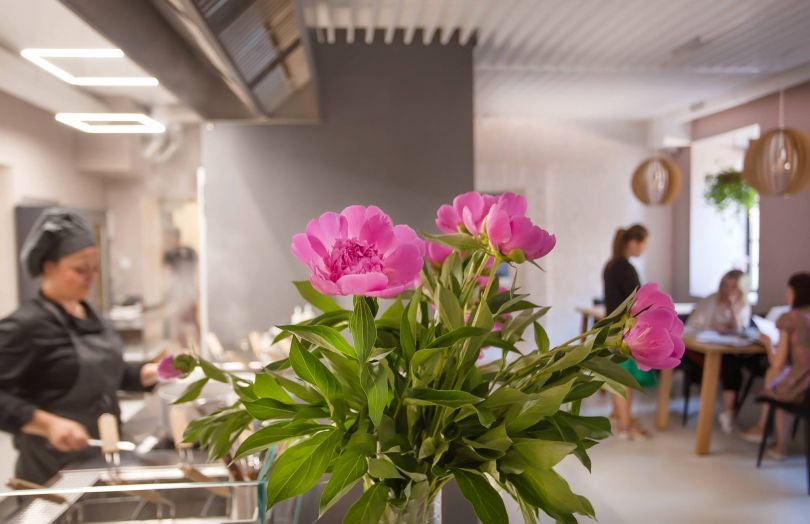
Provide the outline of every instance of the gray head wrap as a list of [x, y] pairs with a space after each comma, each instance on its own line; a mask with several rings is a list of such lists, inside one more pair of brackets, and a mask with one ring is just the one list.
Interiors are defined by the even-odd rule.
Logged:
[[58, 208], [52, 208], [43, 212], [29, 233], [23, 245], [21, 252], [21, 260], [23, 265], [32, 277], [39, 276], [43, 270], [43, 266], [46, 261], [56, 261], [63, 257], [96, 244], [93, 233], [88, 223], [76, 213]]

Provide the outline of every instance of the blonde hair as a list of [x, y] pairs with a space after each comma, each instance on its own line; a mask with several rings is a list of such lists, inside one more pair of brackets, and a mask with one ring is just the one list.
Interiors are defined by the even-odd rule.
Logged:
[[727, 271], [722, 277], [718, 288], [718, 292], [722, 292], [723, 283], [728, 280], [736, 280], [736, 286], [740, 294], [739, 300], [744, 303], [748, 303], [748, 293], [749, 289], [748, 280], [746, 273], [738, 269]]

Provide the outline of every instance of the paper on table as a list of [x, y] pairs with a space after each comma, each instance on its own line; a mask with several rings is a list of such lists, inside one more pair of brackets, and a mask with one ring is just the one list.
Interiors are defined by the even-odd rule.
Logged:
[[771, 341], [774, 348], [779, 344], [780, 332], [774, 321], [755, 315], [753, 317], [753, 321], [760, 333], [767, 336]]
[[697, 332], [696, 339], [700, 342], [735, 347], [742, 347], [751, 343], [750, 339], [738, 335], [722, 334], [716, 331], [708, 330]]

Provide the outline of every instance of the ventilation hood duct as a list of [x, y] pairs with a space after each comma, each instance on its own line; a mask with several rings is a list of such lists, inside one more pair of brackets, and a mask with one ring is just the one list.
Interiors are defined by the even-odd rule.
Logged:
[[[146, 0], [135, 2], [128, 0], [61, 0], [123, 50], [144, 69], [155, 76], [179, 99], [208, 120], [266, 120], [270, 119], [301, 120], [317, 119], [318, 111], [312, 55], [300, 8], [294, 0]], [[188, 69], [198, 73], [201, 68], [213, 78], [189, 78]], [[216, 92], [203, 83], [202, 79], [218, 88]], [[223, 109], [219, 104], [230, 103], [231, 109]], [[177, 68], [187, 70], [183, 75], [176, 74]]]

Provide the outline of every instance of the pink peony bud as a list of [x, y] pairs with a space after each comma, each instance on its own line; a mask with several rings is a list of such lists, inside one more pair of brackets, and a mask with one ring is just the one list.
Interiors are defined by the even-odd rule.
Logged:
[[171, 380], [183, 376], [185, 373], [175, 367], [173, 355], [168, 355], [161, 359], [158, 365], [158, 376], [164, 380]]
[[632, 327], [624, 333], [624, 341], [627, 345], [633, 358], [642, 370], [674, 368], [679, 364], [685, 349], [682, 339], [683, 324], [675, 311], [671, 297], [658, 290], [657, 284], [647, 284], [639, 289], [630, 310], [634, 317], [630, 321]]
[[450, 255], [453, 251], [452, 249], [438, 242], [428, 241], [426, 244], [426, 252], [428, 261], [435, 266], [441, 265]]
[[464, 230], [474, 236], [478, 236], [483, 230], [483, 222], [492, 206], [496, 202], [496, 197], [489, 195], [482, 195], [477, 192], [468, 192], [455, 197], [452, 205], [442, 205], [437, 212], [436, 225], [442, 231], [448, 233], [456, 233]]
[[531, 220], [525, 216], [526, 208], [526, 201], [524, 197], [510, 193], [505, 193], [499, 197], [497, 201], [492, 207], [487, 218], [486, 228], [491, 246], [509, 259], [518, 262], [540, 258], [548, 254], [554, 247], [556, 243], [556, 237], [545, 230], [533, 224]]
[[328, 212], [309, 222], [305, 233], [294, 235], [291, 248], [292, 253], [310, 269], [310, 282], [320, 292], [329, 295], [354, 295], [378, 297], [393, 297], [418, 284], [425, 251], [424, 243], [409, 226], [394, 225], [389, 217], [375, 206], [367, 207], [356, 205], [347, 207], [340, 213]]
[[645, 310], [655, 307], [662, 307], [674, 310], [674, 305], [671, 297], [667, 294], [659, 290], [657, 283], [647, 283], [639, 288], [637, 292], [633, 303], [630, 310], [630, 315], [635, 316]]

